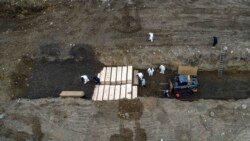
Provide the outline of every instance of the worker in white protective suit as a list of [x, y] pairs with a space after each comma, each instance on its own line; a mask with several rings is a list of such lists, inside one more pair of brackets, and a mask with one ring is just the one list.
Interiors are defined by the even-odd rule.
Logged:
[[138, 72], [140, 73], [137, 73], [137, 75], [140, 80], [141, 82], [143, 78], [143, 73], [142, 72]]
[[154, 38], [154, 33], [150, 32], [149, 33], [149, 39], [148, 40], [152, 42], [153, 42]]
[[147, 71], [149, 76], [153, 76], [154, 70], [152, 67], [150, 68], [148, 68]]
[[165, 96], [170, 97], [169, 92], [169, 90], [166, 90], [164, 93]]
[[90, 81], [87, 75], [83, 75], [82, 74], [81, 79], [84, 83], [85, 84], [89, 81]]
[[151, 76], [151, 68], [148, 68], [147, 71], [148, 75]]
[[155, 69], [151, 67], [151, 76], [153, 76], [154, 70]]
[[164, 65], [160, 65], [159, 67], [161, 75], [162, 74], [166, 73], [165, 72], [165, 66]]
[[141, 81], [141, 83], [142, 87], [146, 87], [146, 80], [143, 78]]

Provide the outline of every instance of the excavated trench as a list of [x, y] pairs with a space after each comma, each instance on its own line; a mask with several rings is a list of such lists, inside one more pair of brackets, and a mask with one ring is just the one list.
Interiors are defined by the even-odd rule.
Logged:
[[23, 56], [22, 60], [17, 67], [15, 72], [12, 73], [11, 77], [11, 87], [13, 98], [19, 98], [19, 97], [35, 99], [35, 98], [58, 97], [61, 91], [73, 90], [76, 91], [84, 91], [86, 95], [85, 98], [90, 99], [92, 95], [94, 88], [93, 82], [90, 82], [85, 85], [84, 86], [80, 79], [80, 75], [87, 74], [90, 80], [100, 72], [104, 65], [96, 59], [95, 54], [91, 47], [85, 44], [79, 44], [74, 46], [69, 52], [71, 58], [63, 60], [59, 59], [60, 54], [60, 46], [56, 44], [50, 44], [41, 46], [41, 58], [32, 59], [28, 56]]
[[[23, 60], [17, 68], [17, 72], [13, 72], [11, 77], [12, 83], [11, 87], [14, 97], [39, 98], [54, 97], [58, 97], [61, 91], [66, 90], [83, 90], [86, 94], [85, 98], [90, 99], [92, 95], [94, 87], [94, 83], [92, 82], [83, 85], [80, 79], [80, 75], [87, 74], [90, 78], [97, 75], [101, 70], [104, 65], [97, 60], [93, 51], [85, 45], [78, 45], [71, 49], [70, 53], [73, 57], [72, 59], [62, 60], [57, 59], [53, 61], [48, 61], [45, 57], [38, 60], [26, 59], [29, 57], [23, 57]], [[250, 97], [250, 72], [225, 72], [222, 78], [218, 78], [216, 70], [211, 72], [198, 72], [199, 84], [198, 93], [191, 95], [183, 96], [179, 99], [184, 100], [213, 99], [222, 99], [226, 100], [231, 99], [244, 99]], [[146, 81], [146, 87], [139, 86], [139, 96], [146, 97], [153, 97], [168, 98], [163, 93], [164, 90], [169, 89], [169, 79], [174, 75], [174, 71], [167, 70], [163, 76], [157, 69], [153, 77], [148, 77], [146, 70], [141, 70], [144, 74]], [[47, 51], [43, 46], [43, 53], [56, 56], [60, 54], [55, 48], [51, 51]], [[175, 98], [174, 95], [170, 95], [170, 98]]]
[[[198, 92], [195, 94], [191, 95], [181, 96], [180, 100], [187, 100], [210, 99], [219, 99], [223, 100], [236, 99], [242, 99], [249, 98], [250, 96], [250, 90], [249, 86], [250, 82], [250, 73], [248, 72], [224, 72], [223, 78], [219, 78], [218, 75], [217, 71], [201, 71], [203, 72], [198, 72], [198, 79], [199, 83]], [[146, 77], [147, 84], [145, 88], [140, 86], [139, 91], [139, 96], [156, 97], [167, 98], [164, 94], [164, 90], [169, 89], [169, 80], [174, 74], [175, 73], [171, 71], [167, 71], [164, 75], [161, 74], [157, 71], [153, 77], [149, 77], [146, 75], [145, 79]], [[175, 96], [170, 94], [170, 98], [175, 98]], [[146, 71], [142, 71], [144, 72], [145, 75]]]
[[[94, 76], [101, 70], [104, 65], [95, 57], [95, 53], [89, 46], [83, 45], [78, 45], [70, 50], [69, 54], [72, 58], [64, 60], [59, 59], [61, 55], [61, 47], [56, 44], [40, 46], [42, 58], [33, 59], [28, 56], [24, 56], [14, 72], [10, 75], [11, 83], [10, 89], [13, 98], [23, 97], [30, 98], [58, 97], [59, 93], [63, 90], [84, 90], [86, 93], [86, 98], [90, 99], [95, 85], [91, 83], [83, 86], [79, 78], [81, 74], [87, 74], [90, 76]], [[249, 86], [250, 82], [250, 72], [226, 72], [222, 78], [217, 78], [217, 72], [198, 72], [200, 87], [199, 85], [198, 93], [194, 95], [182, 97], [183, 100], [210, 99], [241, 99], [250, 97], [250, 90]], [[39, 4], [34, 6], [24, 5], [26, 6], [11, 5], [11, 3], [6, 3], [0, 2], [0, 33], [8, 31], [22, 30], [22, 27], [26, 25], [21, 23], [27, 23], [28, 17], [41, 13], [49, 7], [49, 5]], [[169, 79], [175, 72], [169, 71], [163, 76], [156, 72], [154, 76], [150, 78], [146, 75], [146, 71], [144, 69], [143, 71], [146, 77], [147, 84], [146, 88], [139, 87], [139, 96], [152, 97], [158, 97], [165, 98], [162, 92], [168, 88], [168, 83]], [[112, 28], [122, 33], [130, 33], [139, 31], [143, 27], [138, 19], [138, 11], [135, 11], [135, 19], [130, 14], [126, 6], [121, 13], [123, 16], [119, 17], [115, 17], [114, 24], [109, 25]], [[122, 21], [128, 21], [123, 23]]]
[[[58, 97], [61, 91], [69, 90], [84, 91], [86, 95], [85, 99], [91, 99], [94, 88], [94, 83], [90, 82], [85, 85], [84, 86], [79, 77], [83, 74], [87, 74], [90, 79], [101, 71], [104, 66], [97, 58], [96, 55], [91, 46], [84, 44], [78, 44], [71, 48], [68, 53], [70, 58], [64, 60], [60, 59], [62, 47], [60, 44], [54, 43], [40, 46], [40, 56], [32, 60], [32, 57], [28, 55], [23, 56], [15, 72], [12, 73], [10, 77], [11, 81], [10, 89], [12, 93], [12, 98], [17, 98], [21, 97], [35, 99], [35, 98]], [[222, 99], [226, 100], [231, 99], [242, 99], [250, 97], [250, 90], [249, 86], [250, 82], [250, 72], [225, 72], [222, 78], [217, 77], [217, 71], [207, 72], [203, 71], [198, 73], [199, 84], [198, 93], [191, 95], [181, 96], [181, 100], [215, 99]], [[163, 75], [156, 69], [153, 77], [148, 77], [146, 70], [141, 70], [144, 74], [146, 81], [146, 88], [139, 86], [139, 96], [146, 97], [151, 97], [168, 98], [163, 94], [165, 89], [169, 89], [169, 81], [175, 72], [169, 70]], [[170, 95], [170, 98], [175, 98], [175, 95]]]

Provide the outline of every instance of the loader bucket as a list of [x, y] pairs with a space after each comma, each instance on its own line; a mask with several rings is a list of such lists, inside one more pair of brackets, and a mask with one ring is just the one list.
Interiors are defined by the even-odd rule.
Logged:
[[178, 74], [193, 75], [197, 75], [198, 67], [184, 66], [179, 66], [178, 69]]

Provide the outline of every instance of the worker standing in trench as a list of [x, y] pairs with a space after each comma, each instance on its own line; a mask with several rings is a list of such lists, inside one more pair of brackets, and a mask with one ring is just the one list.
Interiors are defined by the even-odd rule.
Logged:
[[164, 95], [168, 97], [169, 98], [170, 97], [169, 90], [165, 90], [164, 93]]
[[146, 81], [144, 77], [141, 81], [141, 83], [142, 87], [146, 87]]
[[142, 72], [138, 72], [140, 73], [137, 73], [137, 75], [140, 80], [141, 82], [143, 78], [143, 73]]
[[148, 74], [149, 76], [153, 76], [154, 70], [155, 69], [151, 67], [147, 69]]
[[89, 79], [87, 75], [83, 75], [81, 76], [81, 80], [85, 85], [89, 80]]
[[143, 79], [143, 74], [144, 73], [140, 72], [138, 74], [137, 72], [138, 79], [139, 77], [139, 81], [141, 85], [141, 86], [146, 87], [146, 81], [144, 77]]
[[96, 76], [95, 77], [94, 75], [93, 80], [96, 85], [100, 85], [101, 84], [100, 80], [101, 79]]

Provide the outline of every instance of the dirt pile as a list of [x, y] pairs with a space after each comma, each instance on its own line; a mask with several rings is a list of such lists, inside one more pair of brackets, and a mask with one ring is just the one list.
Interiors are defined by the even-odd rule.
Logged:
[[39, 13], [46, 9], [49, 5], [46, 1], [42, 0], [21, 0], [23, 1], [15, 0], [4, 0], [0, 1], [0, 17], [3, 18], [15, 18], [22, 19], [26, 17], [27, 16], [32, 15], [36, 13]]

